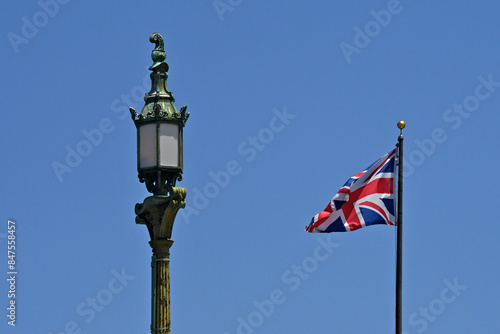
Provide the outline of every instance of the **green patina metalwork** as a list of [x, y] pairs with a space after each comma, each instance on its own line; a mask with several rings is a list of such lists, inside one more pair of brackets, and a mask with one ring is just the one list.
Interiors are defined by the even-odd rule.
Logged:
[[156, 32], [150, 35], [149, 39], [151, 43], [156, 43], [151, 55], [154, 64], [148, 69], [152, 71], [150, 75], [152, 85], [150, 91], [144, 96], [145, 104], [140, 113], [136, 113], [135, 108], [130, 108], [131, 117], [136, 127], [149, 123], [161, 123], [159, 122], [171, 123], [179, 125], [179, 139], [180, 144], [179, 151], [179, 167], [155, 167], [147, 169], [138, 169], [138, 175], [140, 182], [144, 182], [148, 191], [155, 195], [162, 196], [170, 194], [172, 187], [175, 187], [176, 180], [182, 180], [183, 158], [183, 129], [189, 116], [187, 111], [187, 106], [183, 106], [179, 112], [174, 105], [175, 99], [172, 93], [168, 90], [167, 85], [168, 72], [169, 66], [165, 61], [166, 57], [164, 46], [164, 41], [161, 35]]
[[151, 90], [145, 96], [145, 104], [141, 112], [137, 114], [134, 109], [130, 108], [132, 118], [137, 128], [145, 124], [172, 123], [179, 125], [179, 166], [173, 167], [157, 166], [141, 170], [138, 163], [138, 175], [140, 182], [145, 182], [147, 189], [154, 195], [145, 198], [143, 203], [135, 204], [136, 224], [143, 224], [147, 226], [151, 239], [149, 243], [153, 252], [151, 265], [152, 269], [151, 330], [152, 334], [171, 334], [170, 304], [169, 251], [173, 243], [171, 239], [174, 221], [178, 210], [185, 207], [186, 189], [182, 187], [175, 187], [176, 181], [182, 179], [182, 152], [183, 128], [189, 116], [186, 112], [187, 107], [183, 106], [179, 113], [174, 104], [175, 100], [172, 93], [167, 89], [168, 65], [165, 61], [164, 41], [159, 33], [153, 33], [148, 40], [156, 45], [151, 55], [154, 64], [150, 67], [152, 85]]
[[171, 238], [174, 221], [178, 210], [185, 207], [186, 188], [182, 187], [173, 187], [171, 190], [171, 196], [151, 196], [146, 198], [142, 204], [136, 204], [135, 211], [137, 224], [143, 224], [147, 226], [151, 240], [165, 239], [169, 239]]
[[132, 118], [135, 124], [139, 125], [146, 122], [159, 121], [168, 121], [180, 124], [184, 127], [190, 113], [186, 113], [187, 106], [183, 106], [179, 112], [174, 105], [175, 99], [172, 93], [168, 90], [167, 85], [168, 72], [169, 66], [164, 60], [167, 58], [164, 50], [164, 42], [162, 36], [157, 33], [152, 33], [149, 39], [151, 43], [155, 43], [156, 47], [152, 52], [151, 57], [153, 61], [153, 65], [148, 69], [152, 71], [150, 76], [152, 83], [150, 92], [145, 94], [145, 104], [141, 111], [138, 115], [133, 108], [130, 108]]

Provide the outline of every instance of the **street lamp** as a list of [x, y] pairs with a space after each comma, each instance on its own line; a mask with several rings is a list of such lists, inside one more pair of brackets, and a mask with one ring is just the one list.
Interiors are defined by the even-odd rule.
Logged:
[[168, 91], [166, 83], [169, 67], [165, 60], [164, 42], [162, 36], [155, 32], [149, 38], [151, 42], [156, 44], [156, 48], [152, 52], [152, 59], [154, 64], [150, 67], [152, 84], [151, 91], [145, 95], [145, 104], [141, 112], [137, 114], [134, 109], [130, 108], [131, 115], [137, 128], [137, 157], [138, 175], [140, 182], [145, 182], [147, 189], [155, 195], [164, 195], [169, 192], [170, 187], [174, 187], [176, 179], [181, 179], [183, 164], [183, 128], [189, 116], [186, 105], [178, 112], [174, 104], [175, 100], [172, 93]]
[[168, 65], [165, 61], [164, 41], [159, 33], [153, 33], [148, 40], [156, 45], [152, 53], [153, 65], [148, 69], [152, 71], [151, 76], [152, 85], [150, 92], [145, 95], [145, 104], [140, 114], [130, 107], [130, 112], [137, 130], [137, 164], [139, 181], [145, 183], [147, 190], [153, 194], [135, 207], [136, 223], [147, 225], [151, 240], [149, 243], [153, 250], [152, 263], [152, 307], [151, 334], [170, 334], [170, 290], [169, 267], [169, 250], [173, 243], [171, 237], [174, 220], [178, 210], [185, 207], [186, 188], [176, 187], [175, 182], [182, 180], [183, 164], [183, 128], [189, 116], [186, 105], [177, 111], [172, 93], [168, 91], [166, 83], [168, 76]]

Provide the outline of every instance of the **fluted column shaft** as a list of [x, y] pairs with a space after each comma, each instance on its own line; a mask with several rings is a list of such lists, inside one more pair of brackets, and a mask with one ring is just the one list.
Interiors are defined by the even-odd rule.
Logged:
[[170, 310], [170, 288], [169, 265], [169, 249], [173, 243], [173, 240], [162, 239], [149, 242], [153, 250], [152, 263], [152, 307], [151, 334], [171, 334], [170, 325], [171, 327]]

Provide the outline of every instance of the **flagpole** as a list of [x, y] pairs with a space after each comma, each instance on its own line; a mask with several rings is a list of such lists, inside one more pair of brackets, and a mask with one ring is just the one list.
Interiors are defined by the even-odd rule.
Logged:
[[403, 212], [403, 145], [404, 138], [402, 131], [405, 126], [405, 121], [399, 121], [397, 125], [400, 130], [400, 134], [398, 138], [398, 180], [397, 215], [397, 255], [396, 278], [396, 334], [402, 334], [402, 234], [403, 220], [402, 218]]

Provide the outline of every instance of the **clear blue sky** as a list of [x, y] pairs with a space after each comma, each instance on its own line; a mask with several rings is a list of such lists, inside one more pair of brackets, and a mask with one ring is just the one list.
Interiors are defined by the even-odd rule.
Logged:
[[[188, 189], [187, 208], [176, 216], [171, 253], [172, 333], [394, 333], [395, 227], [375, 226], [348, 233], [312, 235], [303, 231], [313, 215], [321, 211], [345, 181], [394, 147], [398, 133], [396, 122], [403, 118], [407, 124], [405, 131], [404, 328], [407, 333], [498, 333], [499, 268], [497, 203], [500, 181], [493, 175], [499, 163], [497, 134], [500, 117], [500, 47], [498, 31], [500, 5], [492, 1], [442, 1], [419, 0], [350, 2], [264, 1], [120, 1], [32, 0], [4, 3], [0, 23], [1, 41], [2, 143], [0, 251], [2, 271], [0, 285], [0, 333], [148, 333], [150, 321], [150, 251], [146, 226], [135, 225], [134, 205], [149, 195], [136, 176], [136, 130], [128, 114], [129, 105], [141, 109], [151, 63], [149, 35], [156, 31], [164, 36], [169, 71], [168, 85], [179, 108], [186, 103], [191, 114], [184, 131], [184, 180], [178, 184]], [[7, 325], [7, 219], [17, 222], [16, 328]]]

